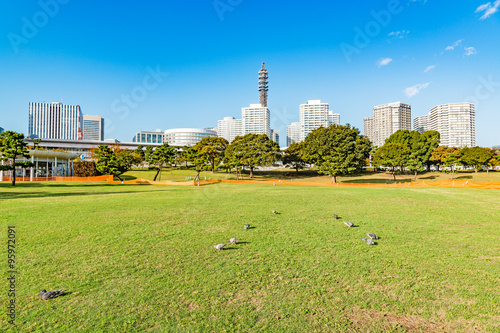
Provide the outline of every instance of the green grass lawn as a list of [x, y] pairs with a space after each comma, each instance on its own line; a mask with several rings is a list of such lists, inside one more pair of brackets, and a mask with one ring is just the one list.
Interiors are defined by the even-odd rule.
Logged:
[[[34, 182], [20, 184], [14, 189], [4, 182], [0, 186], [1, 239], [6, 254], [7, 225], [16, 225], [17, 293], [17, 316], [15, 328], [6, 321], [7, 287], [7, 254], [0, 259], [3, 275], [0, 294], [0, 328], [9, 332], [257, 332], [445, 332], [500, 332], [500, 210], [500, 191], [492, 190], [435, 188], [336, 188], [219, 184], [197, 187]], [[69, 294], [49, 301], [39, 300], [40, 289], [52, 290], [64, 288]], [[214, 250], [213, 246], [232, 237], [242, 238], [242, 242], [223, 251]], [[360, 240], [366, 232], [373, 232], [381, 237], [374, 247]], [[354, 222], [358, 227], [348, 228], [341, 222]], [[253, 227], [248, 230], [242, 228], [247, 222]], [[335, 221], [332, 214], [338, 214], [342, 219]], [[272, 215], [273, 208], [281, 214]]]

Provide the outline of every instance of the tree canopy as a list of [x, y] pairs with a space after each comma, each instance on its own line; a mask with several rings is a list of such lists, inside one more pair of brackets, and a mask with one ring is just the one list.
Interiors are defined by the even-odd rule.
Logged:
[[494, 155], [491, 149], [480, 147], [465, 147], [461, 149], [462, 156], [460, 160], [462, 164], [466, 166], [470, 166], [474, 167], [476, 174], [481, 166], [487, 166]]
[[23, 157], [29, 160], [30, 156], [27, 147], [27, 145], [24, 141], [24, 134], [12, 131], [5, 131], [0, 134], [0, 158], [11, 162], [7, 165], [0, 165], [0, 170], [13, 170], [12, 186], [15, 186], [16, 180], [16, 173], [15, 171], [16, 167], [20, 166], [26, 168], [34, 165], [29, 161], [23, 162], [16, 162], [17, 157]]
[[156, 167], [157, 171], [156, 175], [154, 176], [154, 182], [160, 174], [163, 167], [167, 165], [172, 165], [177, 155], [177, 150], [173, 147], [169, 146], [166, 142], [161, 145], [155, 148], [153, 152], [150, 155], [148, 162]]
[[215, 171], [215, 167], [221, 163], [224, 157], [225, 151], [229, 143], [226, 139], [219, 137], [205, 137], [195, 145], [193, 147], [197, 154], [200, 159], [204, 160], [211, 165], [211, 169], [212, 173]]
[[283, 160], [283, 164], [286, 166], [291, 167], [295, 169], [297, 174], [298, 174], [299, 169], [303, 169], [307, 163], [303, 158], [302, 149], [302, 143], [293, 142], [284, 152]]
[[382, 166], [389, 167], [393, 176], [394, 180], [396, 180], [395, 173], [396, 168], [407, 164], [410, 153], [410, 149], [405, 145], [401, 143], [386, 143], [376, 151], [373, 157], [373, 164], [378, 166]]
[[402, 144], [409, 149], [405, 164], [399, 166], [402, 168], [406, 165], [409, 170], [414, 172], [416, 180], [418, 172], [423, 170], [426, 165], [429, 170], [430, 159], [435, 148], [438, 147], [440, 136], [438, 131], [429, 131], [422, 133], [416, 131], [402, 130], [398, 130], [389, 137], [385, 142], [386, 144], [393, 143], [397, 143]]
[[97, 170], [101, 173], [107, 175], [112, 175], [123, 181], [120, 175], [129, 170], [132, 164], [134, 164], [137, 160], [132, 151], [121, 149], [117, 144], [111, 147], [107, 145], [100, 145], [99, 147], [93, 150], [93, 155], [95, 162]]
[[362, 170], [370, 153], [370, 148], [371, 144], [367, 137], [360, 135], [359, 130], [348, 125], [344, 126], [340, 125], [332, 125], [328, 127], [321, 127], [313, 131], [308, 135], [303, 143], [303, 159], [314, 164], [317, 168], [319, 173], [332, 176], [332, 181], [336, 182], [338, 176], [351, 174]]
[[245, 135], [236, 137], [233, 141], [227, 148], [225, 151], [225, 162], [235, 167], [242, 166], [248, 167], [250, 171], [250, 177], [253, 178], [254, 167], [271, 165], [281, 158], [281, 154], [279, 146], [277, 143], [269, 139], [267, 135], [263, 134], [259, 135], [255, 134], [247, 134]]

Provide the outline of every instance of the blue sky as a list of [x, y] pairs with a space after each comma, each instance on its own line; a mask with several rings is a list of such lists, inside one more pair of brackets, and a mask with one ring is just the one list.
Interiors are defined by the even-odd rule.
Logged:
[[363, 131], [363, 118], [372, 115], [372, 106], [400, 100], [412, 106], [412, 118], [426, 114], [437, 104], [470, 101], [476, 103], [476, 144], [484, 146], [500, 145], [500, 41], [500, 1], [397, 0], [381, 1], [327, 1], [199, 0], [127, 1], [113, 2], [66, 0], [43, 0], [27, 2], [4, 1], [0, 3], [0, 85], [0, 127], [27, 134], [28, 102], [60, 102], [80, 105], [84, 114], [104, 116], [106, 124], [106, 137], [130, 142], [136, 131], [185, 127], [202, 128], [216, 126], [218, 120], [226, 116], [241, 117], [241, 108], [258, 102], [257, 73], [264, 60], [269, 71], [269, 105], [271, 112], [271, 126], [281, 130], [281, 144], [285, 145], [286, 125], [299, 120], [299, 105], [311, 99], [319, 99], [330, 104], [330, 109], [341, 115], [341, 124], [349, 123]]

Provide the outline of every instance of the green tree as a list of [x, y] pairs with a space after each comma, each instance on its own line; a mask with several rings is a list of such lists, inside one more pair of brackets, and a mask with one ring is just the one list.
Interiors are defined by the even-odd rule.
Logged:
[[224, 153], [226, 149], [229, 144], [227, 140], [223, 138], [219, 137], [205, 137], [195, 145], [194, 144], [193, 149], [197, 151], [197, 154], [199, 154], [199, 158], [205, 159], [207, 163], [211, 164], [211, 170], [213, 174], [215, 170], [215, 166], [220, 164], [224, 157]]
[[449, 167], [451, 167], [452, 174], [451, 179], [452, 181], [454, 178], [454, 173], [456, 168], [456, 164], [460, 162], [461, 156], [461, 152], [458, 148], [454, 147], [447, 147], [446, 154], [445, 152], [444, 159], [444, 166]]
[[250, 178], [253, 178], [254, 167], [271, 165], [281, 158], [281, 152], [278, 144], [271, 140], [264, 134], [259, 135], [255, 134], [247, 134], [244, 136], [237, 136], [227, 148], [225, 152], [225, 161], [236, 167], [241, 166], [249, 167], [250, 173]]
[[167, 143], [163, 143], [163, 144], [155, 149], [152, 154], [150, 158], [150, 163], [154, 165], [158, 169], [153, 181], [156, 181], [157, 177], [160, 175], [161, 171], [164, 166], [168, 165], [172, 166], [177, 154], [176, 148], [172, 147]]
[[283, 164], [288, 167], [291, 167], [295, 169], [298, 175], [299, 169], [303, 169], [307, 163], [302, 157], [302, 152], [303, 148], [301, 143], [293, 142], [284, 152], [283, 160]]
[[360, 135], [359, 130], [349, 125], [344, 126], [338, 125], [332, 125], [326, 128], [321, 127], [313, 131], [308, 135], [303, 143], [303, 159], [314, 164], [317, 168], [319, 173], [328, 175], [332, 177], [332, 182], [337, 182], [337, 177], [354, 173], [361, 170], [366, 164], [367, 158], [369, 157], [371, 144], [367, 137]]
[[153, 146], [148, 146], [146, 147], [145, 156], [145, 161], [149, 162], [147, 163], [150, 164], [151, 164], [151, 160], [154, 150]]
[[420, 133], [418, 131], [398, 130], [389, 137], [384, 143], [399, 143], [404, 145], [410, 149], [410, 156], [406, 161], [406, 165], [401, 165], [400, 167], [402, 172], [404, 166], [407, 166], [410, 171], [414, 172], [415, 178], [416, 179], [419, 171], [422, 171], [426, 166], [429, 171], [430, 167], [430, 161], [433, 151], [439, 144], [439, 132], [435, 131], [431, 131]]
[[189, 146], [184, 146], [180, 148], [178, 148], [177, 153], [176, 163], [178, 163], [181, 167], [182, 169], [182, 164], [185, 163], [185, 167], [188, 168], [189, 156], [188, 152], [190, 148]]
[[430, 171], [431, 163], [432, 165], [431, 158], [432, 154], [435, 149], [439, 147], [440, 139], [440, 133], [437, 131], [426, 131], [422, 133], [421, 134], [421, 135], [424, 139], [426, 148], [424, 160], [427, 168], [427, 171]]
[[440, 146], [433, 150], [433, 151], [430, 158], [430, 162], [434, 163], [437, 167], [439, 172], [439, 168], [444, 166], [447, 154], [448, 154], [448, 149], [451, 147], [445, 146]]
[[395, 172], [396, 168], [406, 164], [410, 155], [410, 149], [406, 145], [399, 143], [386, 143], [376, 151], [373, 157], [373, 163], [378, 166], [382, 166], [390, 168], [394, 181], [396, 180]]
[[465, 147], [461, 149], [462, 156], [460, 160], [462, 164], [466, 166], [470, 166], [474, 167], [476, 174], [481, 166], [486, 166], [493, 156], [493, 154], [490, 149], [485, 148], [481, 147]]
[[138, 145], [136, 149], [134, 150], [134, 154], [136, 157], [137, 164], [138, 164], [142, 163], [145, 159], [145, 153], [142, 145]]
[[96, 165], [96, 169], [102, 174], [107, 175], [111, 175], [115, 176], [122, 181], [124, 180], [119, 176], [129, 170], [134, 161], [133, 151], [131, 151], [120, 149], [119, 146], [115, 145], [111, 147], [107, 145], [100, 145], [99, 147], [93, 150], [93, 157]]
[[9, 165], [0, 165], [0, 170], [13, 170], [12, 186], [15, 186], [16, 180], [16, 173], [15, 171], [16, 167], [21, 167], [26, 168], [34, 165], [29, 161], [23, 162], [16, 162], [17, 157], [23, 157], [28, 160], [30, 157], [27, 147], [27, 145], [24, 141], [24, 134], [12, 131], [5, 131], [0, 134], [0, 159], [10, 161]]

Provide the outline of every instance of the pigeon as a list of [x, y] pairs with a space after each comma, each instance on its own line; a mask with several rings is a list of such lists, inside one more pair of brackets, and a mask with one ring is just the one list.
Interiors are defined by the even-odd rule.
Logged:
[[273, 214], [277, 214], [276, 210], [273, 210], [272, 212]]
[[48, 293], [45, 289], [41, 291], [40, 297], [42, 300], [46, 300], [50, 299], [55, 298], [64, 294], [64, 290], [48, 291]]
[[344, 222], [345, 225], [349, 227], [353, 227], [354, 225], [354, 223], [350, 222]]
[[249, 229], [250, 227], [250, 225], [249, 224], [245, 224], [244, 229]]
[[338, 219], [338, 215], [336, 214], [334, 214], [334, 219], [337, 220]]
[[237, 245], [235, 244], [239, 241], [242, 241], [240, 240], [242, 239], [232, 238], [229, 240], [229, 244], [230, 243], [234, 245]]
[[226, 244], [217, 244], [219, 245], [215, 245], [214, 248], [216, 248], [218, 250], [222, 250], [223, 248]]
[[367, 236], [371, 239], [379, 239], [379, 237], [378, 237], [373, 233], [366, 233]]
[[369, 245], [373, 245], [375, 244], [372, 239], [366, 238], [360, 238], [363, 240]]

